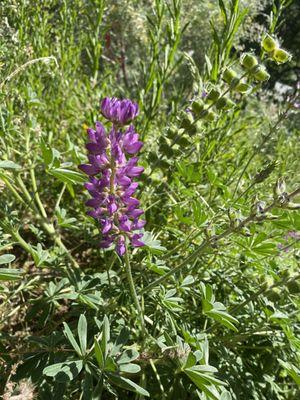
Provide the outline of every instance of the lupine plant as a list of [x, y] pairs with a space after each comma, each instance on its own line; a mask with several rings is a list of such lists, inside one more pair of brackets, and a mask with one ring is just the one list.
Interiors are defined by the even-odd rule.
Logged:
[[300, 257], [299, 117], [300, 85], [297, 40], [286, 40], [298, 22], [299, 4], [289, 0], [244, 2], [237, 0], [220, 1], [170, 0], [119, 2], [113, 0], [12, 2], [4, 0], [0, 6], [5, 19], [0, 29], [0, 67], [3, 72], [0, 83], [0, 396], [5, 400], [111, 400], [115, 399], [192, 400], [297, 400], [300, 395], [299, 295], [300, 291], [299, 261]]

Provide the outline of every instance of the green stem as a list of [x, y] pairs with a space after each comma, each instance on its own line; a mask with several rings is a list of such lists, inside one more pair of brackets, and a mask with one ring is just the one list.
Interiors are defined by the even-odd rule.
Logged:
[[30, 172], [31, 179], [32, 181], [32, 185], [34, 192], [34, 196], [39, 209], [41, 214], [43, 218], [48, 219], [47, 214], [41, 200], [39, 196], [36, 179], [34, 168], [35, 167], [31, 167]]
[[138, 299], [132, 275], [131, 266], [128, 253], [128, 247], [126, 244], [125, 261], [125, 267], [127, 278], [129, 284], [131, 295], [133, 299], [135, 306], [139, 316], [141, 327], [142, 333], [144, 337], [146, 333], [146, 330], [144, 320], [143, 312]]

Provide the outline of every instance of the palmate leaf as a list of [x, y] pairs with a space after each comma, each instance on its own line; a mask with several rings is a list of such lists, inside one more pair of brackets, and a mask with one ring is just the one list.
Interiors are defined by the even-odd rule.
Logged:
[[144, 389], [143, 388], [127, 378], [124, 377], [117, 374], [109, 373], [108, 372], [107, 376], [112, 384], [116, 385], [122, 388], [127, 390], [132, 391], [141, 395], [149, 397], [150, 396], [149, 392]]
[[227, 313], [219, 310], [213, 310], [215, 309], [212, 310], [205, 313], [205, 314], [210, 317], [224, 325], [230, 329], [235, 331], [236, 332], [239, 330], [235, 327], [234, 323], [238, 323], [238, 320], [231, 316]]
[[17, 280], [21, 278], [23, 273], [23, 270], [17, 269], [12, 269], [0, 268], [0, 281], [12, 281]]
[[77, 360], [75, 361], [68, 361], [61, 363], [54, 364], [47, 367], [43, 369], [43, 374], [50, 377], [55, 377], [57, 381], [62, 382], [70, 381], [74, 379], [81, 371], [83, 367], [83, 361], [81, 360]]
[[193, 383], [211, 399], [215, 400], [219, 400], [219, 393], [218, 391], [213, 384], [210, 383], [209, 379], [205, 378], [204, 379], [204, 375], [196, 371], [194, 371], [190, 369], [188, 369], [184, 370], [185, 373]]
[[300, 386], [300, 370], [295, 366], [291, 363], [283, 361], [283, 360], [280, 359], [278, 360], [281, 365], [287, 372], [292, 378], [296, 383], [296, 384]]
[[66, 337], [69, 341], [74, 349], [80, 356], [82, 355], [81, 350], [78, 344], [75, 339], [73, 334], [70, 329], [68, 325], [65, 322], [63, 323], [64, 327], [64, 331], [63, 331]]
[[14, 256], [16, 255], [10, 254], [5, 254], [0, 256], [0, 265], [4, 264], [8, 264], [14, 261], [16, 257]]

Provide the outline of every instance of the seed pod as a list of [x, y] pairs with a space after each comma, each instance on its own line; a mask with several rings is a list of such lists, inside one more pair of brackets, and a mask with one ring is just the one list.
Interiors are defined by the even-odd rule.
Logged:
[[214, 101], [218, 100], [221, 94], [219, 90], [215, 89], [212, 89], [207, 96], [207, 99], [210, 100]]
[[256, 73], [255, 72], [254, 77], [257, 81], [262, 82], [266, 81], [270, 78], [270, 74], [267, 71], [263, 66], [260, 66], [260, 67]]
[[252, 88], [251, 85], [248, 84], [243, 82], [239, 82], [235, 88], [236, 91], [240, 93], [245, 94], [250, 92]]
[[193, 101], [192, 106], [192, 110], [196, 115], [200, 114], [201, 111], [203, 111], [204, 106], [202, 101], [200, 100], [196, 100], [198, 101]]
[[207, 120], [207, 121], [212, 122], [216, 119], [216, 113], [215, 113], [212, 111], [208, 110], [207, 113], [204, 118]]
[[186, 134], [187, 132], [190, 136], [196, 134], [197, 130], [197, 126], [196, 128], [195, 124], [193, 124], [189, 125], [186, 129]]
[[226, 107], [227, 103], [227, 98], [225, 97], [221, 97], [216, 103], [216, 109], [219, 110], [220, 110]]
[[290, 280], [289, 282], [288, 280], [287, 286], [289, 293], [294, 294], [300, 293], [300, 283], [294, 280]]
[[278, 64], [282, 64], [285, 63], [291, 59], [291, 54], [284, 50], [279, 48], [276, 48], [273, 53], [272, 59]]
[[223, 80], [230, 85], [234, 78], [237, 78], [237, 73], [233, 70], [228, 68], [228, 69], [225, 70], [223, 74]]
[[266, 34], [263, 39], [261, 43], [262, 48], [267, 52], [271, 52], [277, 47], [277, 43], [275, 39], [273, 38], [268, 34]]
[[249, 53], [246, 53], [242, 55], [240, 61], [242, 66], [247, 69], [250, 70], [255, 66], [259, 63], [258, 62], [257, 58], [253, 55]]
[[280, 289], [276, 288], [270, 290], [266, 293], [266, 297], [271, 301], [275, 302], [280, 300], [281, 298], [281, 293]]
[[191, 113], [186, 113], [183, 117], [181, 121], [181, 127], [185, 129], [189, 128], [190, 126], [193, 122], [193, 117]]

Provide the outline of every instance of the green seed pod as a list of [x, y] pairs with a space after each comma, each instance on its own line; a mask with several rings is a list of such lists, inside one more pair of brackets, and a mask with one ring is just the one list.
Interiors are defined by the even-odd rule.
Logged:
[[172, 138], [176, 137], [176, 136], [178, 133], [178, 129], [175, 125], [171, 125], [167, 131], [166, 134], [167, 137], [172, 139]]
[[198, 101], [193, 101], [192, 106], [192, 110], [196, 115], [200, 114], [201, 111], [203, 111], [204, 106], [202, 101], [200, 100], [196, 100]]
[[216, 118], [216, 113], [215, 113], [212, 111], [207, 111], [207, 113], [205, 117], [206, 120], [210, 122], [213, 122]]
[[250, 92], [252, 88], [251, 85], [248, 84], [243, 82], [239, 82], [237, 86], [236, 85], [235, 89], [237, 92], [245, 94]]
[[289, 291], [291, 294], [295, 294], [300, 293], [300, 283], [294, 280], [290, 280], [287, 284], [287, 287]]
[[247, 69], [249, 70], [256, 66], [258, 63], [258, 62], [257, 58], [253, 55], [249, 53], [246, 53], [242, 55], [240, 61], [242, 66]]
[[212, 89], [207, 96], [207, 99], [210, 100], [214, 101], [218, 100], [221, 94], [219, 90], [215, 89]]
[[260, 67], [256, 73], [255, 72], [254, 77], [257, 81], [261, 82], [266, 81], [270, 78], [270, 74], [267, 71], [263, 66], [260, 66]]
[[231, 90], [235, 89], [235, 87], [239, 84], [240, 80], [237, 76], [236, 78], [232, 79], [231, 83], [230, 84], [230, 88]]
[[273, 288], [275, 289], [270, 290], [266, 293], [266, 297], [271, 301], [275, 302], [280, 300], [281, 298], [281, 293], [279, 289], [277, 288]]
[[186, 128], [186, 131], [190, 136], [196, 134], [197, 130], [197, 126], [196, 128], [195, 124], [192, 124]]
[[230, 85], [234, 78], [237, 78], [237, 73], [233, 70], [228, 68], [228, 69], [225, 70], [223, 74], [223, 80]]
[[226, 107], [227, 103], [227, 101], [226, 97], [221, 97], [216, 103], [216, 109], [219, 110], [220, 110]]
[[285, 63], [291, 59], [291, 54], [284, 50], [279, 48], [276, 48], [273, 53], [272, 57], [274, 61], [278, 64], [282, 64]]
[[190, 126], [193, 122], [193, 117], [191, 113], [186, 113], [183, 117], [181, 121], [181, 127], [185, 129], [189, 128]]
[[277, 47], [277, 43], [275, 39], [274, 39], [268, 34], [266, 34], [263, 39], [261, 43], [262, 48], [267, 52], [271, 52]]

